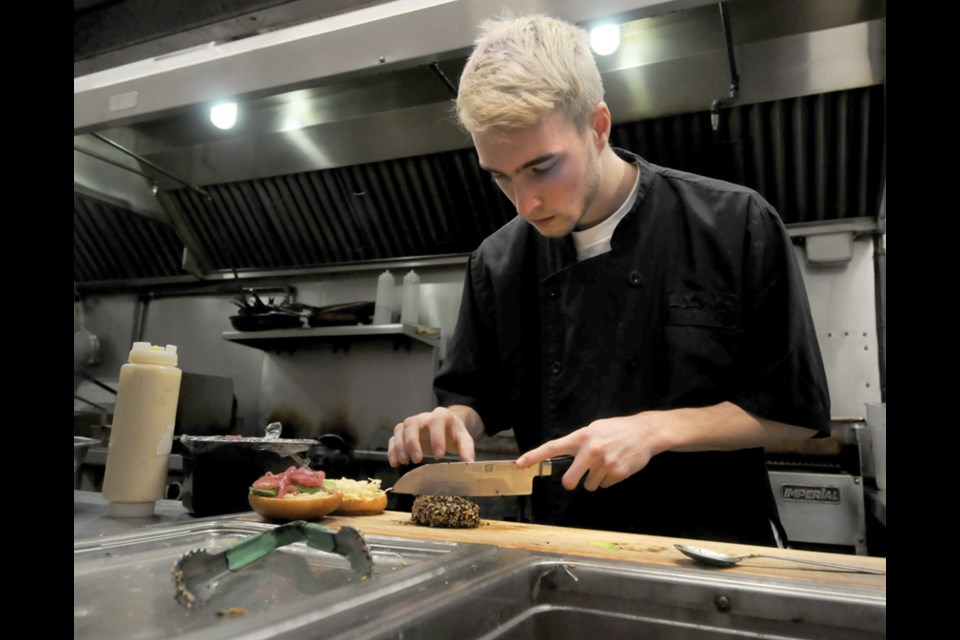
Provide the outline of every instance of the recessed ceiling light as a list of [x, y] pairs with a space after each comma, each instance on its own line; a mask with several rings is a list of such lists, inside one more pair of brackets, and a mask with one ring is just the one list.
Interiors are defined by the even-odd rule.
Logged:
[[617, 24], [608, 24], [595, 27], [590, 31], [590, 38], [591, 48], [599, 55], [605, 56], [613, 53], [618, 49], [620, 42], [620, 26]]
[[226, 130], [234, 127], [236, 123], [238, 110], [236, 102], [223, 102], [212, 106], [210, 110], [210, 118], [212, 123], [220, 129]]

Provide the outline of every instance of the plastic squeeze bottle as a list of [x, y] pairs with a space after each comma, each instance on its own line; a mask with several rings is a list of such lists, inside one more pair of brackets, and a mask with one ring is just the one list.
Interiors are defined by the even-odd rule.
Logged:
[[108, 514], [115, 517], [145, 517], [153, 514], [157, 501], [163, 497], [167, 479], [182, 372], [178, 367], [177, 346], [156, 347], [147, 342], [134, 342], [127, 363], [121, 367], [112, 428], [108, 449], [102, 495], [109, 501]]
[[373, 324], [377, 325], [384, 324], [390, 324], [393, 320], [393, 314], [396, 280], [389, 270], [385, 270], [378, 278], [377, 292], [375, 302]]
[[401, 309], [401, 323], [413, 325], [419, 324], [419, 313], [420, 279], [418, 275], [415, 271], [411, 270], [403, 277], [403, 295]]

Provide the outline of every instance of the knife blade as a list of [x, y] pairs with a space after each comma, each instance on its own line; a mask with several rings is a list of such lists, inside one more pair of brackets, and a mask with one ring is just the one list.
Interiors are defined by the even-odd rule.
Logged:
[[558, 456], [523, 469], [516, 467], [516, 460], [467, 462], [429, 463], [414, 469], [401, 476], [391, 489], [395, 493], [415, 495], [440, 495], [481, 497], [498, 496], [531, 495], [534, 477], [557, 475], [565, 471], [573, 460], [573, 456]]

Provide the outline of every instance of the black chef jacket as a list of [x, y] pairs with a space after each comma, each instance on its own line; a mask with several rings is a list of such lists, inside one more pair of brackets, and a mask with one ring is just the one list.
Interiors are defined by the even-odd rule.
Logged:
[[[830, 411], [826, 379], [805, 290], [786, 230], [774, 208], [755, 192], [744, 187], [654, 165], [618, 148], [617, 154], [640, 165], [640, 183], [637, 201], [615, 230], [610, 252], [578, 262], [571, 238], [547, 239], [521, 218], [515, 218], [485, 240], [470, 257], [457, 327], [434, 385], [439, 405], [468, 404], [480, 414], [489, 435], [512, 428], [523, 452], [604, 417], [627, 416], [641, 411], [710, 406], [726, 400], [765, 418], [829, 433]], [[558, 478], [537, 480], [532, 503], [535, 521], [568, 526], [773, 545], [771, 520], [782, 533], [761, 447], [729, 452], [661, 453], [639, 472], [608, 489], [566, 491]]]

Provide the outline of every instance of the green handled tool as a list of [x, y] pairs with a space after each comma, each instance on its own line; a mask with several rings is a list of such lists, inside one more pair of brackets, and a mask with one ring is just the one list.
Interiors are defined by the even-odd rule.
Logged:
[[183, 554], [171, 570], [176, 587], [176, 599], [187, 608], [201, 605], [212, 597], [220, 580], [231, 572], [241, 569], [261, 558], [274, 549], [304, 540], [310, 547], [346, 557], [355, 572], [364, 577], [371, 577], [373, 570], [372, 556], [365, 539], [359, 531], [346, 525], [335, 532], [325, 527], [301, 520], [284, 524], [266, 532], [249, 537], [218, 553], [210, 553], [202, 549], [192, 550]]

